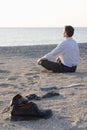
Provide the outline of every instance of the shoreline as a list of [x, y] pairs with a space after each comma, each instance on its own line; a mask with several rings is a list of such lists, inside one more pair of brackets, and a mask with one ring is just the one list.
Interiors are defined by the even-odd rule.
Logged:
[[[56, 46], [58, 44], [38, 44], [36, 45], [21, 45], [9, 46], [0, 46], [0, 48], [2, 48], [7, 47], [5, 48], [12, 47], [26, 47], [33, 46], [31, 47], [36, 46], [36, 47], [39, 46]], [[85, 42], [81, 43], [83, 42], [77, 44], [81, 45], [82, 43], [82, 45], [85, 44], [83, 45], [87, 44], [87, 42]]]
[[[57, 46], [57, 44], [49, 44], [51, 45], [47, 44], [49, 45], [40, 45], [26, 46], [12, 46], [0, 47], [0, 55], [8, 57], [6, 56], [22, 56], [32, 58], [38, 58], [44, 55], [49, 52]], [[80, 53], [82, 53], [86, 52], [87, 47], [87, 43], [78, 43], [80, 49]], [[84, 48], [84, 52], [83, 50]]]

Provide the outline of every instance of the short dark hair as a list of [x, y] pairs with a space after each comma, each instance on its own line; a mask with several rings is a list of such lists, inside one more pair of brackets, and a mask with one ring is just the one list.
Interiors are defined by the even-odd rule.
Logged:
[[65, 26], [65, 31], [69, 37], [72, 37], [74, 33], [74, 28], [72, 26], [68, 25], [69, 26]]

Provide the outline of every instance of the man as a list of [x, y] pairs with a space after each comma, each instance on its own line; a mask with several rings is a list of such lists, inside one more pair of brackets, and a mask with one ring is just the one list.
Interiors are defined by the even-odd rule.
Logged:
[[[63, 73], [68, 72], [75, 72], [78, 64], [79, 64], [80, 55], [79, 54], [79, 49], [78, 45], [74, 39], [72, 37], [74, 33], [74, 28], [71, 26], [65, 26], [63, 35], [65, 38], [65, 40], [61, 43], [57, 45], [57, 47], [47, 54], [40, 58], [37, 62], [38, 64], [43, 66], [45, 69], [55, 72], [61, 73], [65, 72]], [[55, 62], [51, 60], [55, 59], [56, 60]]]

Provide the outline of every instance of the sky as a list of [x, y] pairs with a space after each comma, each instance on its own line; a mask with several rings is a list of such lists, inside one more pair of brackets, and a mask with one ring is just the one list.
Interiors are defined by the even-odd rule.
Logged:
[[0, 27], [62, 27], [66, 25], [71, 25], [77, 27], [87, 27], [87, 0], [0, 0]]

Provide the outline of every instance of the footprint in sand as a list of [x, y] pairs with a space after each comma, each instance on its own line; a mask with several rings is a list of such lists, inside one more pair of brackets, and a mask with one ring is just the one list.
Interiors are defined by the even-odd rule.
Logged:
[[1, 87], [12, 87], [10, 86], [16, 87], [16, 85], [12, 84], [5, 83], [1, 83], [0, 86]]
[[4, 64], [6, 63], [0, 63], [0, 65]]
[[9, 80], [16, 80], [20, 77], [18, 76], [12, 76], [7, 79]]
[[5, 79], [7, 78], [5, 77], [0, 77], [0, 80]]
[[10, 73], [10, 71], [8, 70], [0, 70], [0, 73]]

